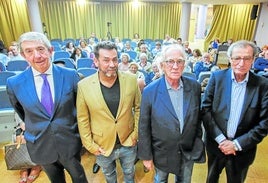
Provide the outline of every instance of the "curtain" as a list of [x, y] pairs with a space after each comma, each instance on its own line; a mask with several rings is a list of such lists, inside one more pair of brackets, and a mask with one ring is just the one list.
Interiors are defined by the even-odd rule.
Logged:
[[12, 41], [17, 41], [17, 40], [22, 33], [30, 31], [30, 24], [28, 16], [27, 9], [26, 1], [20, 0], [22, 1], [6, 0], [1, 0], [0, 3], [0, 39], [4, 41], [6, 47], [8, 47]]
[[[42, 21], [46, 24], [48, 34], [51, 39], [62, 38], [60, 39], [73, 38], [77, 39], [81, 37], [88, 38], [92, 32], [96, 33], [97, 37], [106, 39], [109, 31], [113, 37], [128, 38], [133, 38], [134, 33], [139, 33], [142, 39], [149, 38], [153, 39], [160, 38], [164, 39], [164, 34], [169, 34], [173, 37], [178, 37], [179, 31], [181, 9], [181, 5], [178, 3], [142, 3], [137, 7], [133, 7], [132, 2], [88, 2], [83, 5], [79, 5], [74, 1], [55, 1], [43, 0], [39, 1], [41, 17]], [[109, 27], [107, 25], [108, 21], [112, 23]]]
[[251, 11], [253, 5], [246, 5], [240, 4], [238, 5], [215, 5], [213, 8], [214, 13], [211, 28], [205, 40], [204, 47], [206, 51], [208, 47], [210, 42], [217, 38], [221, 41], [220, 42], [228, 40], [231, 37], [234, 41], [242, 39], [248, 40], [252, 40], [254, 35], [254, 31], [256, 26], [256, 21], [250, 19]]

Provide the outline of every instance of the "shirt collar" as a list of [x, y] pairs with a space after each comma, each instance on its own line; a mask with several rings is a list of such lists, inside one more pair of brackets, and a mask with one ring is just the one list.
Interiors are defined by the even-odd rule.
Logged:
[[[46, 72], [43, 72], [48, 75], [52, 75], [52, 64], [51, 62], [50, 66]], [[43, 73], [41, 73], [32, 67], [32, 71], [34, 76], [41, 76], [39, 75]]]
[[236, 81], [233, 70], [232, 70], [231, 74], [231, 78], [233, 82], [238, 83], [247, 83], [248, 81], [249, 76], [249, 72], [247, 72], [245, 79], [243, 81], [239, 82]]
[[[165, 76], [165, 81], [167, 90], [171, 90], [172, 88], [170, 84], [168, 82]], [[178, 90], [182, 88], [183, 88], [183, 83], [180, 77], [179, 82], [179, 87], [176, 89]]]

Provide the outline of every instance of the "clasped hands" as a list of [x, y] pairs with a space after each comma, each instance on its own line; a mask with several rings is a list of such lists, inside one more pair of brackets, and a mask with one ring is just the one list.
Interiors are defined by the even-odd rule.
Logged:
[[227, 140], [225, 140], [221, 142], [218, 147], [221, 151], [223, 153], [226, 155], [232, 155], [230, 154], [236, 155], [236, 153], [233, 141]]

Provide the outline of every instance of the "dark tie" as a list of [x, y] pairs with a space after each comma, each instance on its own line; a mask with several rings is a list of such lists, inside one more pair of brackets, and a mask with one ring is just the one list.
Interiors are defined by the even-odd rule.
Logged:
[[49, 115], [53, 114], [52, 113], [53, 107], [53, 101], [51, 92], [49, 83], [48, 82], [47, 78], [47, 74], [41, 74], [40, 76], [42, 77], [44, 81], [42, 86], [41, 93], [41, 102], [42, 104], [45, 108]]

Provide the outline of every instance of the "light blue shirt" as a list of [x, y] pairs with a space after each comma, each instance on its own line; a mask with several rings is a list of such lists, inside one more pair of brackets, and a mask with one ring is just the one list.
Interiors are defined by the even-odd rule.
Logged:
[[[248, 72], [244, 80], [240, 82], [237, 82], [235, 78], [233, 71], [231, 74], [232, 83], [231, 96], [231, 100], [230, 113], [228, 122], [227, 127], [227, 137], [233, 139], [235, 135], [239, 121], [240, 121], [241, 114], [244, 102], [245, 95], [246, 91], [246, 88], [249, 76], [249, 74]], [[218, 136], [217, 136], [215, 140], [219, 143], [226, 139], [226, 137], [222, 134]], [[237, 140], [234, 140], [239, 150], [241, 151], [242, 149], [240, 145]]]
[[183, 83], [181, 79], [180, 79], [179, 83], [179, 87], [177, 89], [173, 89], [170, 85], [166, 79], [165, 78], [166, 84], [166, 85], [171, 101], [175, 112], [179, 120], [180, 126], [180, 131], [182, 134], [184, 122], [183, 113]]

